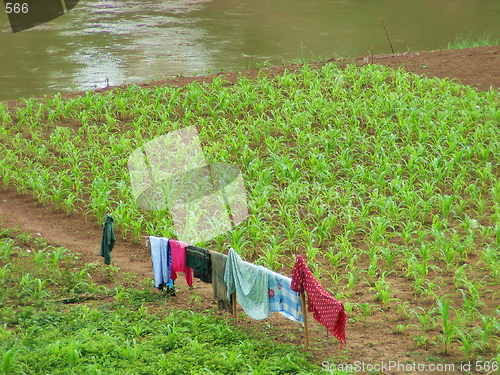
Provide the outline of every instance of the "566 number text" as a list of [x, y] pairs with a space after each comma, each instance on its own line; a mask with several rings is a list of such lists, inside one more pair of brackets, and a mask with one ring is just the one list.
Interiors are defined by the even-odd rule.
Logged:
[[24, 14], [28, 13], [29, 9], [27, 3], [6, 3], [5, 5], [6, 13], [8, 14], [15, 13], [13, 14], [18, 14], [22, 13]]

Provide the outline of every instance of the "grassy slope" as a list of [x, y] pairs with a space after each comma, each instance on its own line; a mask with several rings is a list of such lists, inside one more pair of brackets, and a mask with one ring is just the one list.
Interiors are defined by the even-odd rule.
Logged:
[[[19, 191], [36, 196], [41, 201], [53, 200], [63, 209], [95, 214], [100, 221], [106, 211], [111, 210], [123, 234], [138, 237], [144, 233], [172, 236], [172, 222], [165, 212], [141, 212], [131, 197], [126, 157], [144, 142], [173, 130], [196, 124], [208, 162], [236, 163], [243, 172], [249, 200], [250, 216], [234, 230], [203, 245], [216, 249], [235, 247], [243, 256], [276, 270], [289, 270], [296, 253], [304, 253], [317, 276], [341, 300], [350, 301], [352, 295], [362, 296], [346, 304], [354, 322], [361, 313], [379, 308], [388, 313], [392, 306], [408, 324], [400, 329], [415, 337], [416, 345], [442, 353], [452, 347], [463, 352], [464, 359], [476, 356], [490, 357], [498, 348], [497, 306], [494, 298], [499, 294], [498, 248], [500, 244], [500, 200], [499, 165], [500, 116], [498, 92], [479, 93], [469, 87], [437, 79], [428, 79], [378, 66], [340, 68], [329, 64], [318, 70], [306, 65], [300, 71], [269, 78], [263, 72], [256, 81], [241, 79], [233, 85], [218, 79], [208, 85], [192, 84], [184, 88], [165, 87], [150, 89], [131, 88], [102, 95], [92, 94], [71, 99], [47, 98], [43, 104], [33, 98], [12, 112], [0, 108], [0, 154], [0, 176], [5, 186], [13, 184]], [[458, 322], [449, 332], [442, 331], [448, 314]], [[414, 293], [415, 299], [395, 289], [401, 285]], [[451, 312], [438, 308], [451, 302]]]
[[495, 46], [499, 45], [499, 39], [494, 39], [492, 35], [486, 33], [476, 36], [475, 36], [470, 33], [468, 35], [455, 38], [453, 42], [448, 43], [447, 49], [457, 49], [470, 48], [490, 46]]

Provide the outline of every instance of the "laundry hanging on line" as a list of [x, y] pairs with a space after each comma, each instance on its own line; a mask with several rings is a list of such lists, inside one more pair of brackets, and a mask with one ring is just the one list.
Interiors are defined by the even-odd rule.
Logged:
[[341, 348], [346, 341], [345, 329], [347, 318], [343, 303], [338, 301], [325, 290], [319, 283], [314, 276], [301, 255], [297, 255], [296, 262], [292, 271], [292, 278], [291, 289], [299, 293], [307, 292], [308, 310], [313, 313], [313, 317], [340, 341]]
[[291, 289], [291, 283], [292, 279], [281, 274], [269, 270], [269, 284], [268, 288], [269, 296], [270, 311], [275, 312], [279, 312], [288, 319], [303, 323], [304, 319], [302, 309], [302, 304], [298, 293]]
[[187, 245], [186, 248], [186, 266], [193, 270], [193, 277], [197, 278], [206, 283], [212, 283], [212, 265], [211, 256], [208, 250], [192, 245]]
[[[205, 282], [212, 282], [214, 296], [220, 308], [232, 313], [232, 304], [231, 295], [235, 295], [237, 301], [249, 317], [258, 320], [266, 319], [272, 311], [279, 312], [287, 318], [304, 324], [304, 316], [300, 294], [307, 293], [308, 311], [313, 312], [313, 317], [340, 341], [341, 348], [346, 341], [345, 329], [347, 318], [343, 304], [328, 293], [315, 278], [302, 257], [298, 254], [291, 278], [268, 269], [242, 260], [240, 256], [231, 248], [228, 255], [186, 244], [180, 241], [151, 236], [150, 240], [155, 280], [155, 286], [167, 277], [169, 282], [173, 283], [173, 277], [177, 277], [176, 272], [184, 272], [189, 286], [192, 286], [193, 268], [197, 270], [194, 276]], [[167, 264], [167, 267], [155, 269], [154, 264]]]
[[183, 272], [185, 275], [186, 281], [189, 287], [192, 287], [193, 279], [193, 270], [186, 266], [186, 248], [187, 244], [181, 241], [170, 239], [169, 242], [172, 256], [172, 260], [170, 272], [170, 278], [174, 281], [177, 277], [177, 272]]
[[297, 292], [291, 290], [291, 279], [285, 276], [272, 271], [265, 267], [255, 265], [245, 261], [239, 256], [235, 250], [231, 248], [228, 255], [228, 261], [225, 270], [224, 278], [227, 288], [227, 297], [235, 292], [237, 302], [241, 305], [245, 313], [250, 317], [257, 320], [262, 320], [268, 318], [271, 312], [279, 312], [287, 318], [294, 321], [303, 322], [302, 307], [301, 301]]
[[232, 312], [232, 302], [228, 295], [227, 290], [226, 284], [224, 280], [224, 276], [226, 267], [227, 259], [227, 255], [217, 252], [213, 251], [209, 251], [211, 259], [212, 269], [212, 285], [214, 297], [219, 307], [220, 308], [229, 312]]
[[236, 300], [241, 306], [247, 315], [256, 320], [262, 320], [268, 318], [270, 313], [268, 286], [269, 288], [269, 274], [265, 268], [242, 260], [235, 250], [231, 248], [229, 251], [224, 277], [227, 289], [227, 296], [229, 299], [232, 294], [236, 293]]
[[153, 271], [154, 286], [162, 291], [166, 287], [170, 288], [174, 286], [174, 281], [170, 277], [170, 270], [172, 261], [169, 240], [168, 238], [150, 236], [149, 240], [151, 255]]

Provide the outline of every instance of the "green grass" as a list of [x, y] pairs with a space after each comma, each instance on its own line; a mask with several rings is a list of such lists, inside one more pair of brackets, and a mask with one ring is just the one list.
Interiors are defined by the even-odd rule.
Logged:
[[470, 33], [465, 36], [460, 36], [456, 38], [453, 42], [448, 43], [447, 49], [459, 49], [479, 47], [494, 46], [499, 46], [499, 39], [495, 39], [491, 34], [486, 33], [476, 36], [472, 35], [472, 33]]
[[[59, 95], [42, 100], [28, 99], [12, 110], [0, 105], [0, 177], [5, 188], [14, 188], [45, 203], [52, 202], [60, 209], [92, 216], [101, 224], [106, 212], [112, 212], [121, 236], [139, 240], [143, 234], [175, 236], [170, 216], [166, 211], [146, 212], [139, 209], [132, 198], [126, 161], [131, 152], [152, 138], [196, 124], [208, 163], [224, 162], [238, 165], [244, 176], [250, 215], [241, 225], [201, 246], [220, 251], [232, 246], [245, 258], [277, 271], [291, 268], [297, 253], [303, 254], [321, 283], [342, 300], [358, 299], [350, 308], [363, 319], [360, 304], [367, 303], [388, 313], [403, 302], [411, 302], [406, 311], [422, 333], [415, 337], [415, 344], [438, 353], [464, 351], [464, 356], [486, 358], [499, 350], [499, 327], [483, 330], [481, 325], [498, 318], [496, 299], [499, 291], [498, 250], [500, 246], [500, 112], [498, 91], [482, 92], [447, 80], [431, 79], [375, 65], [341, 67], [328, 63], [319, 69], [309, 65], [272, 77], [261, 71], [255, 80], [241, 78], [233, 84], [217, 77], [211, 84], [194, 83], [182, 88], [168, 86], [146, 89], [131, 85], [126, 89], [65, 99]], [[392, 321], [377, 321], [380, 325], [392, 326]], [[473, 348], [463, 338], [476, 343]]]
[[[209, 312], [197, 313], [170, 309], [167, 297], [153, 291], [151, 285], [137, 286], [127, 285], [130, 275], [113, 274], [108, 281], [109, 269], [97, 264], [83, 265], [76, 255], [65, 249], [40, 244], [22, 245], [21, 234], [15, 231], [3, 230], [0, 246], [11, 246], [10, 254], [2, 253], [0, 264], [0, 374], [277, 374], [308, 374], [321, 373], [319, 365], [308, 361], [298, 347], [279, 344], [263, 338], [255, 337], [229, 325]], [[64, 259], [55, 265], [51, 261], [51, 254], [58, 251], [65, 253]], [[107, 282], [96, 284], [96, 278]]]

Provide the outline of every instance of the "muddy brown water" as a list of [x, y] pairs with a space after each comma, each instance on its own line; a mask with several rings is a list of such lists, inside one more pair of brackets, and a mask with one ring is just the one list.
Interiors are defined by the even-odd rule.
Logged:
[[397, 52], [442, 49], [459, 36], [490, 34], [494, 40], [500, 38], [500, 0], [381, 0], [377, 1], [347, 0], [252, 0], [153, 0], [149, 1], [115, 0], [80, 0], [77, 6], [65, 15], [50, 22], [19, 33], [12, 34], [4, 9], [0, 10], [0, 100], [65, 92], [87, 90], [128, 83], [137, 83], [173, 77], [177, 75], [191, 76], [280, 64], [298, 59], [319, 60], [334, 56], [351, 57], [370, 53], [379, 54], [392, 52], [381, 22], [382, 18]]

